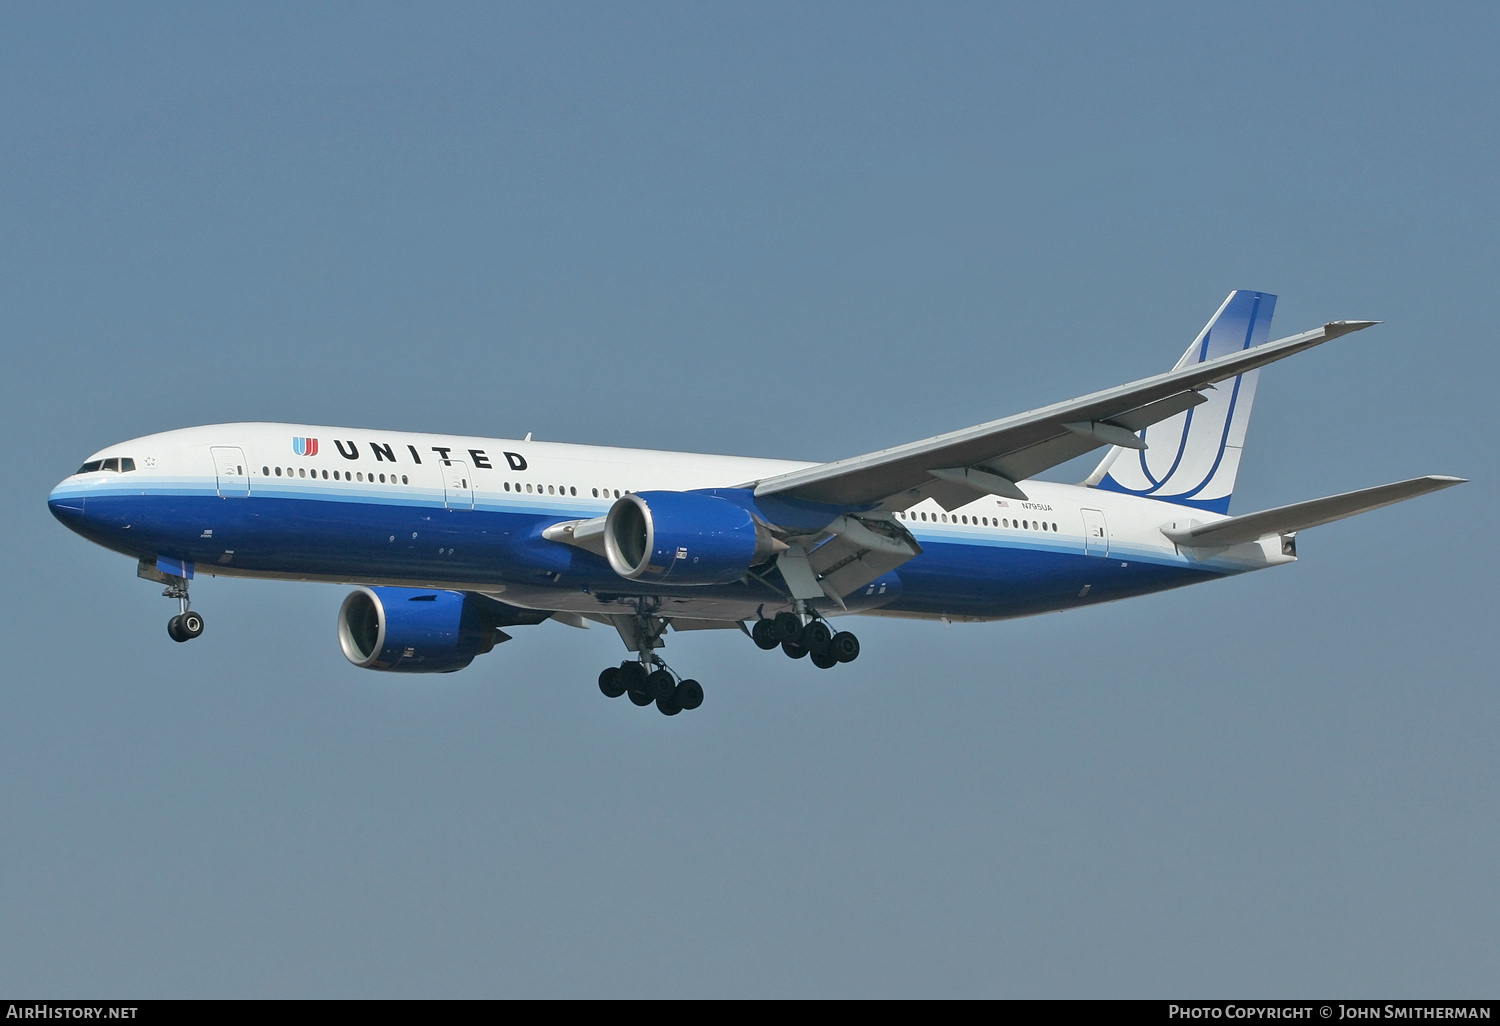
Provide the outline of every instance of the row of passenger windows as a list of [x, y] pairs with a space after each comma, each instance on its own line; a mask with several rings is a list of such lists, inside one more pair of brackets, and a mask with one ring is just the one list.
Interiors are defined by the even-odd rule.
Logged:
[[[507, 481], [502, 484], [505, 491], [568, 496], [578, 496], [577, 487], [556, 485], [533, 485]], [[262, 476], [313, 478], [330, 479], [330, 471], [304, 468], [289, 468], [262, 466]], [[331, 479], [364, 482], [397, 483], [397, 475], [354, 472], [334, 470]], [[591, 491], [595, 497], [611, 498], [611, 490], [595, 488]], [[86, 465], [80, 473], [99, 469], [98, 461]], [[126, 458], [124, 469], [134, 470], [134, 462]], [[401, 475], [398, 482], [404, 485], [410, 483], [407, 475]], [[613, 498], [619, 498], [622, 493], [617, 489], [613, 489]], [[113, 466], [104, 469], [118, 469]], [[467, 481], [462, 485], [467, 488]]]
[[[506, 482], [502, 485], [505, 491], [544, 494], [544, 486], [527, 484]], [[577, 488], [573, 486], [563, 486], [545, 485], [545, 494], [551, 495], [578, 496]], [[598, 498], [620, 498], [622, 493], [619, 489], [605, 489], [593, 488], [592, 493], [593, 497]]]
[[[577, 495], [576, 487], [571, 488], [567, 486], [539, 485], [523, 484], [519, 482], [515, 482], [513, 487], [511, 482], [504, 482], [503, 487], [505, 491], [525, 492], [538, 494]], [[599, 493], [596, 488], [595, 495]]]
[[[263, 466], [263, 476], [310, 477], [317, 480], [321, 471], [314, 469], [310, 472], [305, 468], [290, 468], [275, 467]], [[332, 480], [358, 481], [363, 483], [368, 476], [363, 472], [351, 472], [335, 470], [332, 474]], [[383, 473], [378, 475], [379, 483], [397, 483], [397, 475], [393, 474], [387, 475]], [[330, 477], [330, 472], [322, 469], [321, 478], [327, 481]], [[377, 475], [371, 472], [368, 477], [369, 483], [376, 483]], [[409, 479], [403, 474], [398, 481], [402, 484], [409, 484]]]
[[1009, 518], [976, 517], [958, 514], [929, 514], [925, 512], [897, 512], [897, 517], [903, 519], [993, 527], [998, 527], [1057, 532], [1059, 528], [1055, 522], [1047, 522], [1032, 520], [1013, 520]]
[[83, 474], [103, 471], [116, 472], [130, 472], [136, 469], [134, 458], [125, 457], [90, 461], [82, 465], [76, 473]]

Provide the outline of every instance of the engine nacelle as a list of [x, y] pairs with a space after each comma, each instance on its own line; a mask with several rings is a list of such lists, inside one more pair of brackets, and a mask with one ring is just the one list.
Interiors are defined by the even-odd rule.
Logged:
[[338, 636], [344, 655], [356, 666], [377, 670], [424, 673], [451, 672], [467, 667], [477, 655], [485, 653], [508, 637], [500, 632], [484, 598], [470, 593], [394, 587], [362, 587], [346, 596], [338, 615]]
[[748, 569], [786, 547], [742, 507], [716, 496], [689, 492], [649, 491], [624, 495], [610, 508], [605, 525], [605, 549], [612, 568], [621, 576], [634, 580], [691, 585], [725, 584], [740, 580]]

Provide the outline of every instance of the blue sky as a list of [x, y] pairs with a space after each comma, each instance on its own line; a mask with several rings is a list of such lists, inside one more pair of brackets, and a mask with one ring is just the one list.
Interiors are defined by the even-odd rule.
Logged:
[[[1494, 6], [1322, 5], [252, 5], [10, 6], [0, 13], [0, 417], [8, 442], [0, 735], [0, 987], [11, 993], [143, 996], [1277, 996], [1488, 993], [1497, 959], [1496, 558], [1484, 523], [1495, 507], [1493, 312], [1497, 266], [1497, 12]], [[672, 720], [601, 699], [592, 678], [622, 653], [613, 634], [542, 624], [451, 677], [408, 679], [355, 670], [338, 653], [338, 587], [203, 580], [194, 591], [209, 632], [190, 646], [166, 639], [168, 606], [124, 558], [90, 546], [50, 519], [45, 494], [87, 454], [112, 441], [191, 424], [254, 418], [831, 460], [1012, 413], [1168, 368], [1231, 288], [1278, 293], [1275, 337], [1343, 317], [1386, 322], [1264, 372], [1233, 508], [1239, 512], [1429, 472], [1472, 477], [1468, 486], [1303, 534], [1295, 567], [1065, 615], [982, 626], [867, 621], [856, 666], [826, 676], [723, 635], [674, 637], [670, 657], [709, 685], [704, 709]]]

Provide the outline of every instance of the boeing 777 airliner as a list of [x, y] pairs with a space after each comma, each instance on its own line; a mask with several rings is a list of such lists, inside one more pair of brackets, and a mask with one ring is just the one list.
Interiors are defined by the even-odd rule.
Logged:
[[[1293, 562], [1298, 531], [1457, 484], [1459, 477], [1426, 476], [1248, 514], [1228, 513], [1260, 367], [1377, 322], [1340, 321], [1267, 343], [1276, 296], [1244, 290], [1231, 293], [1171, 372], [910, 444], [824, 464], [577, 445], [266, 423], [219, 424], [155, 434], [104, 448], [56, 487], [48, 502], [57, 520], [94, 542], [137, 559], [139, 576], [161, 583], [180, 606], [167, 631], [179, 643], [200, 636], [205, 622], [187, 596], [195, 574], [354, 584], [337, 617], [339, 645], [355, 666], [395, 672], [453, 672], [510, 637], [504, 629], [551, 619], [582, 628], [591, 621], [614, 627], [634, 657], [599, 674], [600, 691], [670, 715], [702, 705], [703, 687], [671, 670], [660, 654], [669, 630], [731, 629], [825, 669], [857, 658], [859, 641], [831, 622], [853, 614], [968, 621], [998, 620], [1108, 601]], [[1108, 449], [1096, 470], [1079, 486], [1033, 480], [1036, 474], [1097, 448]]]

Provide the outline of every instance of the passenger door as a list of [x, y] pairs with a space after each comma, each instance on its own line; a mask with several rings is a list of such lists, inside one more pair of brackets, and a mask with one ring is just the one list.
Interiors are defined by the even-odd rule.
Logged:
[[473, 483], [467, 463], [460, 460], [448, 460], [442, 467], [445, 495], [445, 505], [450, 509], [472, 510], [474, 505]]
[[1103, 557], [1108, 556], [1109, 540], [1107, 522], [1102, 511], [1093, 509], [1081, 509], [1084, 527], [1086, 556]]
[[250, 493], [250, 482], [247, 462], [241, 449], [237, 447], [211, 447], [211, 454], [215, 467], [218, 493], [221, 497], [230, 498], [248, 497]]

